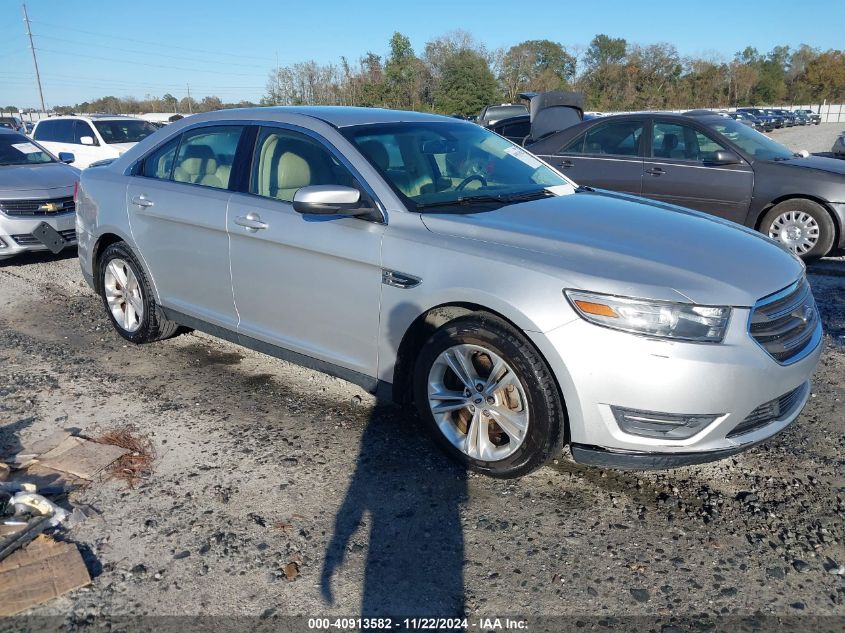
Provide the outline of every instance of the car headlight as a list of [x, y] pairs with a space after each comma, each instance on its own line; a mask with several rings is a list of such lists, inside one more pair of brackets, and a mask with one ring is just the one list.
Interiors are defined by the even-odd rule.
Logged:
[[689, 341], [717, 343], [723, 340], [730, 319], [731, 307], [697, 306], [692, 304], [645, 300], [572, 290], [566, 290], [565, 294], [571, 304], [582, 318], [597, 325], [629, 332], [657, 337]]

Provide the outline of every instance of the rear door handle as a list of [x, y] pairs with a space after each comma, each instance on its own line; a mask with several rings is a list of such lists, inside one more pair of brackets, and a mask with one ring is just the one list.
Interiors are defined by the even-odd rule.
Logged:
[[574, 165], [573, 161], [569, 160], [564, 160], [559, 163], [560, 168], [567, 169], [573, 167]]
[[253, 232], [260, 230], [266, 229], [269, 225], [261, 220], [260, 216], [254, 212], [246, 213], [246, 216], [240, 216], [235, 219], [234, 223], [240, 226], [244, 227]]
[[645, 174], [646, 173], [653, 176], [659, 176], [665, 173], [666, 173], [662, 168], [658, 167], [656, 167], [645, 170]]
[[130, 201], [133, 205], [144, 208], [153, 206], [155, 204], [147, 198], [146, 194], [142, 194], [130, 198]]

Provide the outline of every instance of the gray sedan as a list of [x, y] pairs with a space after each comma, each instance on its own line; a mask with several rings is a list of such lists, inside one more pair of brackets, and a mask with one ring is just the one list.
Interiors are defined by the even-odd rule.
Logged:
[[[19, 133], [0, 129], [0, 260], [28, 251], [50, 251], [56, 253], [76, 244], [74, 190], [80, 171], [57, 159], [34, 141]], [[72, 161], [73, 155], [65, 155], [63, 160]]]
[[583, 123], [551, 135], [526, 147], [581, 184], [629, 193], [710, 213], [760, 231], [779, 241], [803, 258], [822, 257], [836, 247], [845, 248], [845, 163], [830, 158], [799, 155], [747, 126], [712, 112], [699, 111], [682, 115], [667, 113], [647, 113], [613, 116]]
[[400, 402], [412, 403], [442, 448], [469, 468], [504, 478], [525, 474], [557, 454], [568, 441], [578, 462], [633, 468], [660, 468], [723, 458], [764, 440], [793, 423], [811, 394], [809, 381], [821, 353], [821, 323], [800, 260], [772, 241], [752, 231], [697, 213], [626, 196], [581, 189], [527, 151], [475, 124], [432, 115], [365, 108], [302, 107], [232, 110], [196, 115], [161, 129], [107, 166], [84, 170], [79, 188], [80, 267], [119, 335], [136, 344], [172, 337], [183, 327], [199, 329], [254, 349], [339, 376]]

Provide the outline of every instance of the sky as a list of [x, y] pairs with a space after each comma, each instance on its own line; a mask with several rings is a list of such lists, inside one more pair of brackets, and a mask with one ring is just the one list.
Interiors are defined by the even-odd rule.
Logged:
[[[353, 62], [368, 51], [385, 55], [392, 32], [406, 33], [418, 54], [429, 40], [455, 29], [468, 30], [489, 49], [509, 46], [528, 39], [548, 39], [583, 50], [595, 34], [603, 33], [641, 44], [667, 42], [676, 46], [682, 56], [730, 57], [749, 45], [766, 52], [778, 44], [795, 48], [803, 43], [822, 49], [845, 47], [845, 2], [806, 0], [755, 2], [712, 0], [707, 2], [647, 3], [618, 1], [568, 2], [534, 2], [454, 0], [310, 0], [250, 0], [232, 1], [116, 0], [27, 0], [27, 5], [47, 106], [69, 105], [107, 95], [144, 97], [170, 93], [180, 99], [189, 91], [194, 99], [214, 93], [224, 101], [260, 100], [271, 68], [312, 59], [322, 63], [337, 62], [343, 54]], [[18, 0], [0, 0], [0, 106], [37, 107], [40, 101], [20, 4]]]

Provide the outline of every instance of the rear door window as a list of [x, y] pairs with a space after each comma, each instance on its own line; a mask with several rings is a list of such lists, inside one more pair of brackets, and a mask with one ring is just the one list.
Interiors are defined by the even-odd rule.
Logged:
[[635, 157], [639, 155], [639, 148], [644, 126], [644, 122], [638, 119], [633, 121], [619, 121], [600, 124], [592, 128], [566, 145], [558, 154], [571, 154], [625, 156]]
[[34, 136], [35, 140], [40, 140], [49, 142], [74, 143], [74, 120], [47, 120], [39, 123]]
[[221, 189], [228, 189], [235, 155], [244, 126], [224, 126], [204, 127], [186, 132], [179, 147], [173, 170], [173, 181], [181, 182]]

